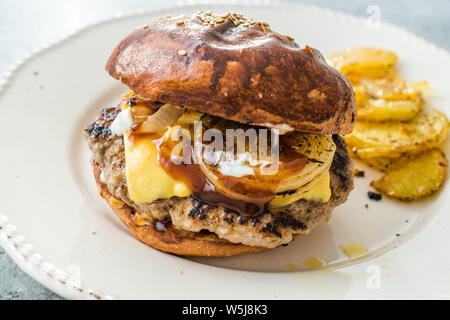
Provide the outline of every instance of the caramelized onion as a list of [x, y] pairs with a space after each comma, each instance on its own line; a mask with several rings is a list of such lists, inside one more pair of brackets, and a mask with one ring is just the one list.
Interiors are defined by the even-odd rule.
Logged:
[[249, 176], [238, 178], [231, 177], [220, 174], [214, 165], [208, 165], [204, 160], [203, 155], [204, 145], [202, 139], [202, 133], [200, 129], [195, 135], [194, 139], [195, 147], [195, 157], [203, 173], [214, 186], [219, 191], [231, 198], [247, 201], [252, 201], [251, 195], [258, 196], [270, 194], [272, 197], [276, 194], [288, 190], [296, 190], [296, 192], [305, 192], [315, 185], [329, 170], [334, 157], [336, 147], [331, 136], [327, 135], [306, 134], [296, 133], [292, 134], [285, 138], [284, 144], [299, 153], [299, 159], [302, 155], [307, 157], [306, 165], [299, 171], [292, 171], [283, 169], [283, 163], [280, 163], [280, 168], [278, 173], [274, 175]]
[[134, 131], [136, 133], [155, 133], [162, 132], [166, 131], [169, 127], [173, 126], [177, 121], [184, 113], [184, 109], [170, 104], [166, 104], [161, 107], [154, 113], [146, 118], [146, 120], [138, 126], [136, 128]]
[[[231, 182], [235, 181], [237, 183], [241, 182], [244, 180], [243, 178], [225, 177], [217, 175], [214, 171], [210, 170], [203, 158], [204, 145], [202, 138], [203, 134], [203, 130], [199, 130], [195, 132], [194, 141], [194, 155], [199, 165], [201, 170], [208, 180], [214, 185], [215, 189], [231, 199], [235, 199], [252, 202], [252, 200], [257, 200], [251, 198], [248, 194], [244, 194], [241, 190], [233, 190], [233, 188], [225, 186], [226, 182]], [[260, 194], [256, 195], [258, 201], [259, 200], [264, 197], [268, 197], [262, 202], [268, 202], [271, 198], [271, 194], [265, 194], [266, 189], [264, 186], [260, 186]], [[256, 190], [252, 190], [254, 195]]]
[[308, 161], [304, 169], [300, 173], [288, 176], [280, 182], [276, 191], [278, 193], [288, 190], [299, 190], [296, 192], [302, 192], [307, 190], [313, 186], [325, 173], [329, 171], [332, 162], [334, 158], [336, 147], [333, 141], [332, 136], [328, 135], [308, 134], [302, 133], [296, 133], [286, 137], [287, 141], [284, 142], [298, 152], [307, 156]]

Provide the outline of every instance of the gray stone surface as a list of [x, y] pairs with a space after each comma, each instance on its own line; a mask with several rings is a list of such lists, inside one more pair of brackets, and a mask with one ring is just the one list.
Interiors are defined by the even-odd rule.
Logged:
[[[118, 11], [125, 11], [138, 8], [151, 8], [163, 4], [175, 3], [175, 0], [94, 0], [38, 0], [1, 0], [0, 6], [0, 74], [11, 64], [36, 47], [56, 39], [61, 35], [102, 17], [108, 16]], [[366, 11], [369, 5], [377, 5], [381, 10], [381, 20], [401, 26], [411, 31], [445, 49], [450, 50], [450, 1], [444, 0], [436, 0], [430, 1], [420, 0], [305, 0], [299, 2], [311, 4], [361, 16], [367, 16]], [[0, 247], [0, 299], [59, 299], [60, 297], [39, 284], [20, 270]]]
[[0, 300], [23, 299], [60, 299], [60, 297], [47, 289], [35, 281], [23, 272], [9, 257], [4, 251], [4, 250], [0, 248]]

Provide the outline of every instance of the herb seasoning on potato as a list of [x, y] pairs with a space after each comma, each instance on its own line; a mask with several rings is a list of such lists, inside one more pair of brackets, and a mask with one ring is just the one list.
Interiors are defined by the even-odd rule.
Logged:
[[433, 89], [426, 81], [411, 83], [398, 77], [395, 67], [398, 57], [394, 52], [373, 48], [355, 48], [329, 55], [328, 61], [346, 75], [354, 88], [358, 114], [358, 120], [352, 133], [345, 137], [352, 155], [372, 167], [385, 173], [383, 177], [371, 183], [372, 187], [387, 196], [405, 201], [419, 200], [431, 195], [440, 189], [444, 183], [447, 169], [447, 161], [444, 154], [440, 149], [448, 134], [449, 122], [445, 114], [435, 109], [426, 110], [425, 105], [427, 97], [434, 93]]

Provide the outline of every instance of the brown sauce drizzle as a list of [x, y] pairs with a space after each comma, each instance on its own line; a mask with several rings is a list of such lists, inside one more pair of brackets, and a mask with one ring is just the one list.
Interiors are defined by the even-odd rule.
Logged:
[[265, 211], [266, 205], [273, 197], [273, 193], [260, 195], [251, 202], [248, 202], [237, 199], [233, 199], [219, 192], [203, 173], [199, 165], [194, 163], [194, 157], [191, 147], [191, 164], [177, 164], [171, 160], [172, 142], [158, 138], [158, 140], [154, 140], [158, 151], [158, 160], [161, 166], [174, 178], [183, 182], [190, 187], [194, 196], [203, 202], [214, 205], [219, 205], [237, 212], [242, 215], [253, 216], [261, 214]]
[[[148, 135], [152, 138], [157, 148], [159, 164], [175, 179], [184, 182], [192, 191], [193, 196], [201, 201], [209, 204], [221, 206], [236, 212], [244, 217], [252, 217], [260, 215], [266, 211], [268, 203], [275, 197], [276, 180], [279, 175], [290, 175], [303, 169], [307, 162], [307, 158], [301, 154], [288, 147], [282, 147], [283, 151], [280, 154], [280, 168], [278, 174], [273, 176], [255, 174], [255, 176], [245, 176], [240, 178], [221, 175], [220, 180], [227, 188], [242, 195], [240, 198], [232, 198], [219, 191], [201, 170], [200, 165], [194, 163], [194, 157], [192, 148], [190, 148], [191, 164], [182, 163], [178, 164], [171, 160], [171, 155], [172, 149], [177, 143], [156, 135]], [[130, 135], [130, 141], [138, 139], [137, 135]]]

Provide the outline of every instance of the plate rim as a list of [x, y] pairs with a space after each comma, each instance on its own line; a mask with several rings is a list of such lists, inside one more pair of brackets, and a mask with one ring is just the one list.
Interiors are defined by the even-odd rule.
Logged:
[[[187, 8], [204, 5], [225, 5], [247, 7], [254, 7], [261, 6], [279, 8], [300, 8], [341, 19], [351, 20], [358, 22], [366, 21], [366, 18], [330, 9], [308, 4], [265, 0], [180, 0], [175, 4], [164, 5], [151, 9], [140, 9], [121, 11], [115, 13], [88, 23], [69, 32], [55, 39], [35, 48], [14, 63], [9, 65], [0, 76], [0, 96], [7, 88], [9, 83], [13, 82], [15, 73], [29, 61], [64, 42], [68, 41], [80, 34], [96, 27], [116, 20], [156, 13], [172, 9]], [[0, 214], [0, 245], [14, 262], [29, 276], [52, 291], [65, 298], [74, 299], [112, 299], [116, 298], [97, 289], [92, 289], [81, 280], [83, 288], [76, 282], [67, 281], [69, 275], [64, 271], [55, 267], [52, 263], [45, 261], [43, 256], [34, 250], [33, 245], [25, 241], [25, 237], [21, 234], [14, 224], [9, 223], [6, 214]], [[396, 25], [384, 21], [379, 28], [390, 30], [414, 43], [415, 45], [445, 56], [450, 60], [450, 52], [408, 30]], [[356, 264], [378, 257], [374, 255], [366, 259], [356, 259]], [[413, 237], [410, 241], [422, 234], [423, 230]], [[434, 218], [439, 218], [440, 214]]]

